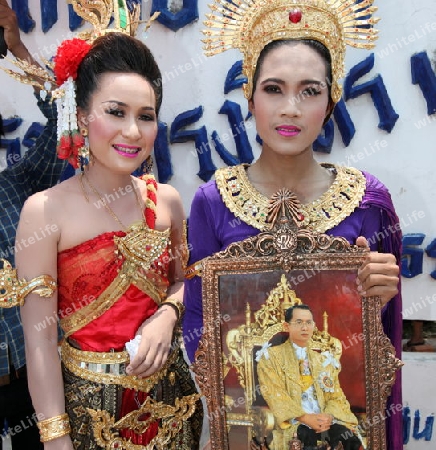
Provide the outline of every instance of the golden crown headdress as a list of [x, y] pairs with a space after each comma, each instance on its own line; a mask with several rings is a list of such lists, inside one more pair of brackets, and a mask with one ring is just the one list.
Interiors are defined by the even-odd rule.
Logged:
[[336, 104], [341, 98], [342, 90], [338, 80], [344, 76], [344, 62], [346, 45], [368, 49], [373, 48], [378, 32], [372, 27], [380, 20], [371, 15], [378, 9], [373, 4], [374, 0], [364, 0], [358, 4], [353, 0], [235, 0], [231, 2], [226, 0], [216, 0], [209, 6], [213, 14], [206, 14], [208, 20], [203, 23], [209, 28], [202, 32], [208, 37], [203, 40], [206, 55], [211, 56], [233, 48], [241, 50], [244, 57], [243, 72], [249, 80], [244, 86], [245, 98], [251, 98], [253, 87], [253, 78], [259, 56], [263, 48], [271, 41], [293, 39], [313, 39], [325, 45], [330, 52], [332, 61], [331, 97]]

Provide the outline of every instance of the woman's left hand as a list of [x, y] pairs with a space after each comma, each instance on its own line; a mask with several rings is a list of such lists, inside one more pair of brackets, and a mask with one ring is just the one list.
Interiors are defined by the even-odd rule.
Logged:
[[141, 326], [137, 333], [142, 336], [138, 352], [126, 369], [127, 375], [135, 375], [138, 377], [146, 377], [151, 375], [160, 369], [165, 363], [170, 352], [174, 327], [177, 321], [177, 317], [173, 308], [167, 306], [163, 306], [157, 310], [155, 314], [146, 320]]
[[[374, 252], [369, 252], [365, 261], [358, 271], [358, 277], [356, 281], [358, 286], [358, 290], [361, 295], [366, 297], [377, 296], [381, 297], [381, 305], [383, 306], [389, 301], [398, 293], [399, 275], [399, 266], [397, 265], [395, 256], [391, 254]], [[355, 243], [361, 247], [369, 247], [367, 241], [364, 237], [359, 237]]]

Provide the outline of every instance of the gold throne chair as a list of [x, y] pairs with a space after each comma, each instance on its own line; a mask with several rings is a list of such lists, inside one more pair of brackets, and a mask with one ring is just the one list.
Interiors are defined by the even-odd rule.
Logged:
[[[269, 346], [281, 344], [289, 337], [283, 331], [283, 326], [285, 311], [290, 307], [304, 302], [296, 296], [283, 273], [279, 283], [270, 292], [262, 307], [253, 313], [248, 302], [245, 311], [245, 323], [237, 328], [231, 329], [226, 333], [225, 340], [228, 351], [223, 353], [224, 371], [224, 379], [232, 369], [235, 369], [239, 384], [245, 391], [244, 412], [226, 412], [226, 422], [230, 434], [232, 427], [247, 427], [247, 448], [250, 448], [250, 442], [254, 436], [259, 442], [271, 434], [273, 430], [277, 429], [274, 417], [267, 405], [260, 392], [256, 366], [256, 357], [261, 355]], [[315, 329], [312, 339], [311, 347], [321, 352], [328, 351], [339, 361], [342, 351], [342, 346], [339, 340], [328, 333], [328, 317], [325, 311], [323, 317], [323, 330]], [[231, 405], [232, 399], [226, 395], [225, 400], [226, 405]], [[278, 450], [287, 450], [289, 446], [272, 447]]]

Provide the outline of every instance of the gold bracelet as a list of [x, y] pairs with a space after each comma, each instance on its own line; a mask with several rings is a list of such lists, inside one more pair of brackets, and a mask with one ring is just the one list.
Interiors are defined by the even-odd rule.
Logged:
[[68, 434], [70, 434], [71, 430], [68, 414], [65, 413], [60, 415], [44, 420], [37, 422], [37, 425], [40, 431], [40, 441], [44, 443], [45, 442], [50, 441]]
[[177, 299], [173, 298], [167, 298], [160, 304], [160, 308], [161, 307], [165, 305], [169, 305], [170, 306], [176, 311], [178, 318], [179, 322], [182, 319], [185, 309], [183, 302]]

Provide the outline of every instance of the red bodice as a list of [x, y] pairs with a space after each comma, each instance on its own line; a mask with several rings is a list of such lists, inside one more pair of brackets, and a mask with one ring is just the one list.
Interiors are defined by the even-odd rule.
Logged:
[[[105, 233], [58, 254], [58, 314], [61, 319], [71, 314], [92, 302], [107, 288], [117, 275], [124, 260], [115, 255], [116, 246], [114, 242], [114, 236], [126, 236], [124, 232], [118, 231]], [[117, 351], [122, 350], [126, 342], [133, 338], [140, 325], [155, 312], [158, 306], [154, 300], [135, 286], [131, 285], [115, 304], [110, 309], [81, 329], [72, 334], [71, 338], [84, 350], [102, 352], [107, 352], [113, 349]], [[168, 284], [166, 276], [168, 269], [168, 254], [167, 249], [152, 265], [149, 270], [159, 273]]]

